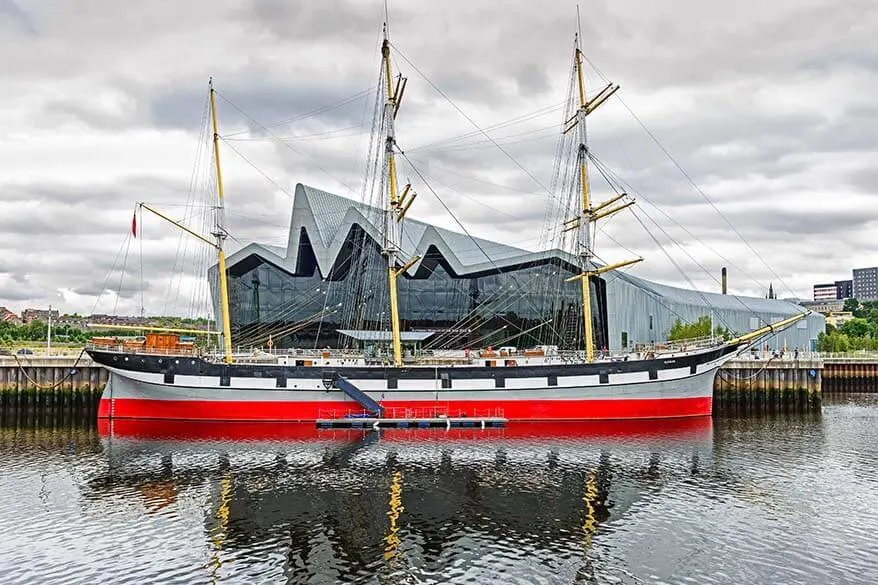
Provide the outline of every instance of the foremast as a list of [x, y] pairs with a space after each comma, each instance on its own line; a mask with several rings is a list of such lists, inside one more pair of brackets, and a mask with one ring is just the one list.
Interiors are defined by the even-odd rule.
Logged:
[[[227, 234], [225, 226], [224, 196], [219, 149], [219, 141], [215, 97], [215, 92], [211, 78], [209, 82], [209, 98], [211, 119], [213, 135], [213, 144], [215, 167], [216, 172], [218, 201], [215, 207], [215, 219], [214, 230], [211, 234], [212, 240], [144, 203], [138, 203], [138, 209], [145, 209], [165, 221], [186, 232], [197, 239], [214, 248], [217, 252], [220, 290], [220, 314], [223, 329], [222, 333], [224, 361], [229, 365], [232, 361], [232, 353], [228, 285], [226, 266], [226, 260], [223, 247]], [[197, 330], [174, 328], [133, 326], [110, 326], [114, 329], [132, 329], [185, 334], [214, 333]], [[103, 327], [100, 325], [89, 325], [93, 327]]]
[[580, 38], [577, 33], [574, 44], [574, 62], [579, 106], [574, 115], [566, 122], [564, 130], [565, 134], [576, 128], [578, 139], [577, 155], [579, 191], [578, 214], [564, 223], [563, 231], [575, 231], [575, 243], [576, 253], [579, 258], [581, 273], [566, 280], [570, 282], [578, 280], [581, 284], [583, 332], [586, 361], [593, 361], [595, 357], [595, 345], [591, 304], [590, 278], [605, 272], [633, 264], [643, 259], [639, 258], [594, 268], [594, 255], [592, 239], [592, 224], [598, 220], [614, 214], [634, 204], [633, 200], [624, 201], [628, 194], [624, 193], [592, 207], [589, 186], [588, 162], [589, 154], [587, 139], [586, 117], [617, 91], [620, 86], [610, 83], [590, 100], [586, 99], [586, 91], [583, 67], [583, 55], [580, 48]]
[[400, 76], [394, 85], [390, 55], [390, 44], [385, 24], [382, 48], [382, 64], [385, 81], [384, 119], [385, 133], [385, 167], [387, 179], [388, 202], [385, 214], [384, 246], [382, 251], [387, 259], [387, 263], [393, 356], [393, 365], [398, 367], [403, 365], [397, 284], [398, 278], [418, 260], [417, 256], [398, 266], [401, 255], [401, 222], [416, 197], [416, 193], [411, 189], [411, 185], [407, 184], [401, 193], [399, 192], [395, 160], [395, 151], [396, 145], [394, 121], [399, 109], [407, 80]]

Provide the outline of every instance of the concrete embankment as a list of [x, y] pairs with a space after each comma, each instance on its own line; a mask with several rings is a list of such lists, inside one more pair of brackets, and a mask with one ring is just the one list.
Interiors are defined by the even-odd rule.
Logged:
[[33, 406], [91, 406], [96, 404], [108, 378], [108, 372], [90, 359], [87, 355], [75, 356], [0, 356], [0, 402], [4, 406], [24, 407]]
[[831, 393], [866, 392], [878, 392], [878, 355], [863, 355], [861, 356], [835, 357], [825, 359], [823, 387], [824, 392]]
[[718, 372], [714, 386], [714, 412], [739, 412], [788, 409], [799, 410], [819, 409], [821, 404], [824, 364], [822, 359], [815, 357], [800, 359], [790, 356], [783, 358], [778, 357], [761, 359], [749, 357], [730, 361]]

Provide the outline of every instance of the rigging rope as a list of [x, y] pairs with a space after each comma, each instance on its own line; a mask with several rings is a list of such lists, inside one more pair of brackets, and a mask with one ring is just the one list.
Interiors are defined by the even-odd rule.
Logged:
[[[743, 236], [726, 216], [697, 184], [694, 180], [683, 168], [673, 155], [668, 151], [657, 137], [633, 111], [617, 92], [615, 97], [635, 120], [657, 146], [686, 179], [694, 189], [720, 216], [731, 229], [772, 274], [787, 290], [794, 298], [796, 295], [783, 279], [779, 276], [767, 262]], [[610, 81], [603, 73], [587, 56], [582, 55], [596, 73], [605, 81]]]
[[[404, 152], [400, 150], [400, 154], [414, 171], [428, 189], [434, 196], [463, 232], [468, 237], [490, 263], [498, 273], [502, 272], [493, 259], [484, 249], [475, 237], [474, 238], [453, 212], [449, 208], [427, 180], [418, 167], [416, 167]], [[509, 272], [510, 278], [514, 281], [518, 281], [514, 272]], [[537, 309], [531, 303], [533, 309]], [[529, 294], [527, 298], [530, 302]]]
[[349, 191], [353, 193], [357, 192], [355, 189], [337, 177], [311, 157], [296, 149], [290, 143], [280, 139], [267, 128], [222, 94], [216, 90], [215, 92], [218, 96], [244, 116], [259, 127], [270, 136], [276, 140], [279, 144], [283, 145], [292, 152], [308, 161], [315, 167]]
[[795, 297], [796, 295], [783, 279], [767, 262], [762, 256], [737, 229], [728, 218], [696, 183], [658, 139], [646, 126], [621, 97], [617, 96], [618, 100], [634, 118], [647, 134], [691, 185], [724, 221], [748, 248], [762, 263], [781, 284], [787, 289], [791, 296]]
[[260, 174], [264, 178], [279, 190], [292, 199], [295, 196], [285, 188], [279, 184], [263, 171], [232, 145], [228, 143], [225, 138], [220, 138], [226, 146]]
[[[631, 183], [627, 180], [623, 179], [613, 171], [608, 166], [604, 165], [605, 170], [628, 192], [635, 195], [647, 203], [671, 222], [682, 230], [695, 241], [699, 243], [726, 263], [761, 288], [763, 284], [734, 262], [696, 235], [684, 225], [678, 221], [670, 214], [654, 201], [646, 196]], [[720, 284], [720, 281], [712, 271], [707, 273], [715, 283]], [[604, 164], [595, 157], [592, 159], [599, 164]]]
[[549, 192], [549, 189], [506, 150], [500, 145], [483, 129], [470, 117], [444, 92], [436, 85], [409, 60], [395, 45], [391, 45], [396, 52], [401, 57], [436, 91], [462, 116], [490, 141], [508, 158], [544, 191]]
[[[504, 128], [532, 120], [554, 112], [562, 108], [564, 104], [564, 102], [555, 105], [549, 106], [494, 124], [484, 127], [483, 131], [489, 131]], [[427, 150], [437, 146], [441, 148], [443, 144], [457, 142], [482, 135], [482, 130], [478, 130], [443, 139], [438, 140], [406, 149], [409, 153], [421, 150]], [[557, 129], [557, 124], [551, 127]]]
[[[720, 282], [716, 277], [691, 254], [687, 251], [683, 245], [674, 238], [653, 218], [642, 207], [640, 211], [674, 244], [697, 266], [710, 277], [719, 284]], [[608, 175], [613, 173], [605, 164], [592, 155], [590, 155], [590, 159], [594, 162], [595, 166], [608, 183], [618, 192], [619, 192], [613, 184]], [[685, 272], [675, 264], [679, 272], [687, 281], [695, 292], [698, 292], [704, 301], [711, 309], [715, 308], [702, 291], [698, 290]], [[749, 306], [738, 295], [730, 295], [749, 312], [758, 318], [765, 324], [769, 324], [761, 315]], [[655, 204], [646, 199], [653, 206], [660, 210]], [[632, 213], [637, 217], [632, 208]], [[699, 238], [694, 238], [700, 243]], [[675, 224], [680, 225], [675, 220]], [[648, 230], [644, 225], [644, 229]]]
[[[655, 236], [646, 226], [637, 213], [632, 209], [632, 214], [638, 222], [649, 235], [654, 242], [661, 250], [675, 267], [684, 277], [690, 286], [692, 291], [697, 293], [705, 304], [711, 309], [715, 309], [702, 291], [698, 290], [693, 281], [689, 278], [667, 250], [659, 241]], [[644, 213], [657, 227], [661, 230], [660, 226], [648, 215]], [[726, 327], [730, 329], [732, 328], [720, 317]], [[662, 230], [665, 235], [670, 238], [667, 233]], [[672, 242], [676, 243], [672, 238]]]
[[[374, 85], [332, 104], [286, 119], [270, 123], [261, 127], [266, 128], [273, 128], [284, 125], [293, 124], [300, 121], [332, 110], [362, 99], [370, 94], [374, 88]], [[251, 132], [249, 129], [225, 134], [225, 138], [229, 138]]]

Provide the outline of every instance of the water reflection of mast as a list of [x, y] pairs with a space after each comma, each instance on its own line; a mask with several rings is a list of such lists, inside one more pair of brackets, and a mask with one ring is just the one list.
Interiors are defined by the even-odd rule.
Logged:
[[216, 583], [220, 580], [219, 571], [223, 563], [221, 556], [224, 542], [227, 536], [227, 530], [229, 522], [230, 512], [229, 504], [232, 498], [232, 481], [229, 470], [220, 481], [220, 487], [219, 504], [215, 516], [219, 523], [212, 530], [213, 534], [211, 538], [213, 549], [209, 565], [211, 576], [211, 583]]
[[402, 472], [396, 469], [392, 476], [390, 487], [389, 508], [388, 514], [389, 523], [388, 534], [384, 539], [385, 545], [384, 558], [392, 568], [399, 554], [399, 546], [401, 542], [399, 535], [399, 519], [404, 508], [401, 497], [402, 491]]
[[597, 528], [597, 520], [595, 516], [595, 510], [594, 503], [598, 495], [597, 479], [595, 470], [588, 471], [585, 484], [585, 492], [583, 499], [585, 510], [583, 526], [584, 544], [586, 556], [591, 546], [592, 536]]
[[609, 453], [602, 450], [597, 468], [587, 472], [584, 484], [584, 491], [582, 499], [584, 506], [582, 529], [584, 539], [583, 546], [583, 563], [577, 574], [576, 583], [597, 583], [595, 568], [590, 553], [592, 545], [592, 540], [601, 522], [606, 520], [609, 516], [609, 509], [612, 504], [608, 501], [612, 475]]

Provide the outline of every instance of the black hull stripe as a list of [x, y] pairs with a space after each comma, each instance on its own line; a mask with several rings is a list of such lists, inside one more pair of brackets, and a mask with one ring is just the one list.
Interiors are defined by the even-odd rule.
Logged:
[[246, 378], [278, 378], [321, 379], [328, 376], [338, 376], [362, 380], [433, 380], [447, 375], [448, 380], [514, 378], [594, 376], [666, 370], [684, 368], [689, 369], [727, 356], [737, 351], [740, 346], [722, 346], [699, 354], [663, 359], [571, 364], [533, 365], [523, 365], [512, 367], [478, 367], [474, 366], [452, 367], [416, 367], [406, 368], [350, 366], [282, 366], [275, 364], [217, 364], [195, 357], [182, 357], [129, 354], [92, 350], [87, 351], [94, 361], [103, 365], [134, 372], [203, 376]]

